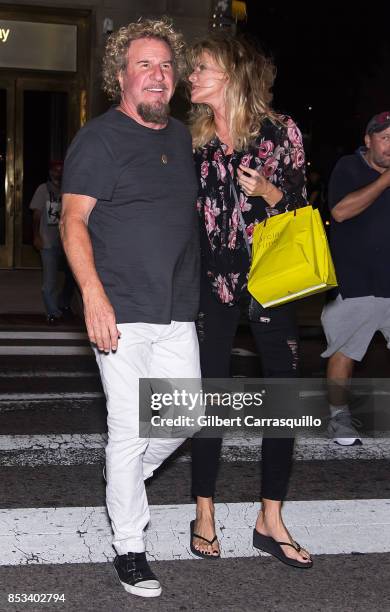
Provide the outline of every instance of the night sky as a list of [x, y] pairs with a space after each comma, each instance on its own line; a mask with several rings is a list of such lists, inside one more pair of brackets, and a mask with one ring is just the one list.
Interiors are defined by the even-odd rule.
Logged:
[[246, 24], [240, 24], [239, 29], [257, 39], [266, 53], [272, 56], [277, 67], [277, 76], [274, 88], [274, 108], [292, 115], [298, 122], [306, 137], [305, 142], [308, 156], [325, 177], [339, 156], [352, 151], [360, 145], [366, 123], [373, 114], [390, 109], [390, 8], [378, 3], [367, 3], [361, 7], [354, 3], [313, 3], [311, 10], [298, 3], [268, 5], [258, 0], [247, 0], [248, 20]]

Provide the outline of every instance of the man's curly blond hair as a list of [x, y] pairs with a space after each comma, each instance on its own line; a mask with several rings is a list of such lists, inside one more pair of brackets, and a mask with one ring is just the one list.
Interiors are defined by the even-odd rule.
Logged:
[[174, 30], [171, 22], [166, 16], [158, 20], [148, 19], [141, 19], [135, 23], [131, 23], [115, 32], [110, 35], [107, 42], [103, 62], [103, 89], [111, 100], [116, 101], [120, 99], [121, 95], [121, 91], [118, 79], [118, 74], [122, 71], [126, 70], [128, 61], [128, 50], [132, 41], [142, 38], [151, 38], [161, 40], [167, 43], [172, 52], [176, 81], [180, 78], [184, 69], [184, 52], [185, 44], [182, 34]]

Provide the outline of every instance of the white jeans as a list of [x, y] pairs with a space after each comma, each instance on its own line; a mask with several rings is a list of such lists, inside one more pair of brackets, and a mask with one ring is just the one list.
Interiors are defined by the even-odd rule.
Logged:
[[163, 461], [182, 444], [184, 438], [139, 438], [139, 378], [192, 378], [200, 380], [199, 347], [194, 323], [173, 321], [168, 325], [140, 323], [118, 324], [121, 335], [116, 353], [103, 354], [95, 351], [107, 402], [108, 422], [108, 441], [106, 449], [106, 501], [114, 535], [113, 544], [119, 555], [129, 552], [141, 552], [145, 551], [144, 530], [150, 518], [144, 482]]

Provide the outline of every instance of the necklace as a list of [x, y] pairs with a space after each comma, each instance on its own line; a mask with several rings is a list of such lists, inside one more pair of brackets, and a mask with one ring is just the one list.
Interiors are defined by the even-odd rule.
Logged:
[[[168, 156], [164, 153], [162, 153], [160, 158], [162, 164], [167, 165], [168, 163]], [[122, 112], [127, 116], [131, 118], [132, 118], [130, 114], [126, 111], [122, 105], [123, 104], [119, 104], [117, 108], [118, 108], [118, 110]]]

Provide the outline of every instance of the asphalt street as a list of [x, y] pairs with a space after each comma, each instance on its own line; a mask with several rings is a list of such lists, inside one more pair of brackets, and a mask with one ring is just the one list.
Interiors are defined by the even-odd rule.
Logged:
[[[155, 600], [144, 600], [127, 594], [119, 584], [112, 567], [111, 533], [105, 509], [103, 468], [106, 433], [106, 408], [96, 366], [82, 331], [55, 332], [7, 327], [0, 335], [0, 611], [38, 610], [89, 611], [155, 610], [278, 611], [390, 611], [389, 577], [390, 573], [390, 445], [387, 436], [364, 436], [361, 447], [341, 448], [325, 437], [302, 436], [297, 439], [294, 466], [284, 514], [292, 535], [313, 553], [314, 568], [307, 571], [292, 569], [265, 555], [261, 555], [251, 546], [251, 535], [259, 504], [260, 476], [259, 461], [261, 441], [257, 433], [233, 431], [224, 441], [217, 493], [217, 530], [222, 550], [222, 559], [210, 562], [193, 558], [189, 549], [189, 523], [195, 511], [190, 493], [190, 442], [186, 442], [146, 485], [152, 518], [147, 534], [147, 550], [153, 569], [163, 585], [163, 595]], [[250, 335], [242, 327], [232, 354], [233, 377], [257, 377], [262, 374]], [[306, 329], [301, 344], [303, 377], [324, 377], [324, 363], [319, 356], [325, 341], [315, 330]], [[357, 370], [358, 379], [389, 377], [389, 356], [382, 338], [375, 338], [367, 357]], [[60, 601], [43, 602], [42, 594], [58, 594]], [[15, 594], [30, 596], [30, 602], [15, 601]]]

